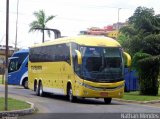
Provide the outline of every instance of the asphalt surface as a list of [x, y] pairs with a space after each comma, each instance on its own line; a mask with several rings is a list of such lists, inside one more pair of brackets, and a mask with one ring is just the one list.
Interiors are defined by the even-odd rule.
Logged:
[[[32, 91], [19, 86], [9, 86], [9, 97], [31, 102], [35, 104], [35, 105], [38, 109], [38, 111], [36, 114], [22, 117], [20, 117], [24, 119], [31, 118], [29, 119], [36, 118], [34, 119], [43, 118], [57, 118], [59, 119], [65, 117], [65, 119], [68, 118], [80, 119], [78, 118], [84, 119], [86, 116], [86, 119], [90, 118], [94, 119], [95, 118], [101, 119], [99, 118], [104, 118], [106, 119], [108, 116], [113, 119], [116, 118], [116, 119], [124, 117], [123, 113], [124, 114], [128, 114], [133, 113], [137, 114], [144, 113], [158, 113], [160, 118], [160, 107], [156, 107], [149, 105], [132, 104], [128, 103], [121, 102], [115, 101], [113, 100], [111, 104], [108, 105], [103, 103], [105, 102], [101, 99], [78, 99], [76, 103], [71, 103], [67, 100], [65, 96], [53, 95], [47, 95], [46, 97], [42, 97], [36, 96], [35, 92]], [[0, 85], [0, 97], [4, 96], [4, 86]], [[132, 115], [131, 115], [129, 116], [134, 116]]]

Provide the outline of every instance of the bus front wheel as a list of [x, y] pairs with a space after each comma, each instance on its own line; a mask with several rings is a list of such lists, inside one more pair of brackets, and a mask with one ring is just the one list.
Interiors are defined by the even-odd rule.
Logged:
[[104, 98], [104, 102], [107, 104], [110, 104], [112, 100], [112, 98]]

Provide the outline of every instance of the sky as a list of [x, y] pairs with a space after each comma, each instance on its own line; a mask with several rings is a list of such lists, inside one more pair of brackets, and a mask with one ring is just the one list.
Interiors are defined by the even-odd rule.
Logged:
[[[118, 8], [121, 8], [119, 12], [119, 19], [120, 22], [124, 22], [131, 16], [132, 16], [135, 10], [138, 6], [149, 7], [147, 8], [152, 8], [155, 10], [155, 14], [160, 14], [159, 0], [19, 0], [18, 13], [18, 21], [17, 44], [19, 48], [27, 48], [35, 44], [43, 42], [42, 41], [42, 33], [38, 32], [29, 33], [29, 24], [34, 20], [36, 20], [33, 14], [35, 11], [44, 10], [47, 16], [53, 15], [56, 16], [52, 21], [48, 22], [47, 26], [50, 28], [59, 29], [61, 32], [62, 36], [69, 36], [78, 35], [80, 31], [85, 30], [88, 28], [93, 27], [98, 27], [103, 28], [104, 26], [111, 25], [117, 22], [118, 20]], [[14, 46], [15, 42], [16, 30], [17, 0], [9, 0], [10, 4], [9, 17], [9, 45]], [[5, 44], [6, 21], [6, 0], [1, 0], [0, 3], [0, 44], [3, 45]], [[55, 39], [53, 34], [49, 39], [46, 34], [45, 39], [45, 41], [51, 40]]]

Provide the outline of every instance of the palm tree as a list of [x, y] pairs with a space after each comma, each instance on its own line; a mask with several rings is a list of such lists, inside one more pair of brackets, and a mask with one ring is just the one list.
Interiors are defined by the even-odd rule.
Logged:
[[[46, 25], [49, 21], [53, 19], [55, 16], [51, 15], [52, 16], [46, 16], [45, 12], [43, 11], [45, 10], [39, 10], [38, 12], [34, 12], [33, 14], [36, 18], [37, 19], [29, 24], [30, 28], [29, 32], [40, 31], [42, 32], [42, 42], [44, 42], [44, 29], [47, 28]], [[48, 35], [50, 38], [50, 30], [47, 30]]]

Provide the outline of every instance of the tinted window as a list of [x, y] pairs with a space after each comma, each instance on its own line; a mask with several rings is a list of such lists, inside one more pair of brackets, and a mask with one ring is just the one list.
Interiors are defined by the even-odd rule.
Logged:
[[19, 70], [20, 67], [22, 63], [21, 64], [20, 58], [13, 58], [15, 59], [11, 59], [9, 63], [8, 71], [9, 73], [12, 72]]
[[11, 56], [16, 58], [11, 59], [9, 63], [8, 73], [9, 71], [9, 73], [12, 72], [19, 70], [19, 69], [21, 66], [23, 62], [28, 55], [28, 53], [18, 53], [14, 54]]
[[56, 61], [54, 62], [59, 61], [65, 61], [69, 63], [70, 63], [70, 53], [69, 44], [59, 44], [57, 45], [45, 46], [41, 47], [31, 48], [30, 51], [29, 56], [29, 60], [32, 62], [51, 62]]

